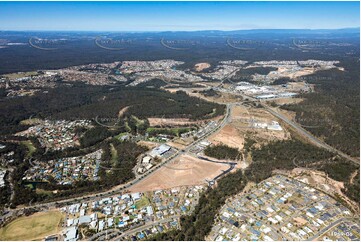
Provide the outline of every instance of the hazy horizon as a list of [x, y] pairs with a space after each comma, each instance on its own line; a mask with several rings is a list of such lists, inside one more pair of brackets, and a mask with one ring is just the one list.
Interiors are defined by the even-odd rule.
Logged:
[[347, 27], [343, 28], [325, 28], [321, 29], [319, 28], [315, 29], [307, 28], [309, 29], [303, 28], [287, 28], [281, 29], [277, 28], [261, 29], [239, 29], [229, 30], [211, 29], [189, 30], [143, 30], [145, 31], [139, 30], [111, 30], [113, 31], [107, 30], [11, 30], [13, 29], [6, 30], [0, 29], [0, 32], [80, 32], [95, 33], [100, 32], [115, 33], [119, 32], [126, 33], [151, 33], [174, 32], [204, 32], [208, 31], [223, 32], [249, 31], [303, 31], [326, 31], [349, 30], [360, 30], [360, 27]]

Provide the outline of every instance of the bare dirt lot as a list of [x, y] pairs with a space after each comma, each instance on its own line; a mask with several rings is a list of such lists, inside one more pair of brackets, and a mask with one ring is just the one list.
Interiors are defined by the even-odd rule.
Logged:
[[142, 141], [144, 140], [140, 141], [136, 144], [146, 146], [147, 148], [152, 149], [159, 145], [159, 144], [154, 142], [148, 141]]
[[167, 146], [168, 145], [180, 150], [185, 149], [187, 145], [188, 145], [194, 140], [191, 138], [186, 139], [178, 138], [177, 139], [167, 142]]
[[148, 119], [150, 126], [183, 126], [187, 125], [201, 123], [198, 121], [192, 121], [188, 119], [184, 118], [173, 118], [175, 119], [169, 118], [148, 118]]
[[118, 118], [122, 117], [124, 114], [129, 108], [129, 106], [127, 106], [123, 108], [119, 111], [118, 116]]
[[276, 103], [277, 105], [292, 104], [297, 104], [303, 101], [303, 98], [278, 98], [280, 99], [276, 99], [268, 102], [266, 103]]
[[295, 79], [295, 78], [307, 75], [313, 74], [316, 70], [315, 68], [310, 67], [306, 67], [301, 70], [290, 73], [289, 70], [290, 69], [285, 67], [281, 67], [277, 69], [279, 70], [278, 71], [279, 75], [286, 76], [284, 77], [289, 77], [291, 79]]
[[282, 140], [290, 138], [290, 133], [284, 129], [280, 131], [276, 131], [267, 129], [259, 128], [252, 128], [251, 120], [254, 120], [254, 122], [266, 123], [270, 123], [273, 121], [277, 121], [273, 116], [263, 109], [243, 106], [244, 105], [239, 105], [232, 108], [231, 117], [231, 122], [223, 128], [218, 132], [212, 135], [208, 140], [214, 144], [218, 144], [222, 143], [231, 147], [237, 148], [242, 150], [245, 142], [245, 137], [250, 137], [254, 140], [256, 140], [258, 144], [267, 143], [273, 140]]
[[185, 126], [199, 125], [203, 125], [210, 121], [216, 121], [220, 120], [223, 116], [218, 116], [213, 118], [200, 120], [195, 121], [185, 118], [148, 118], [149, 123], [151, 127], [160, 126], [168, 127], [170, 126], [174, 127]]
[[211, 65], [208, 63], [196, 63], [194, 67], [197, 72], [199, 72], [210, 67]]
[[189, 185], [196, 185], [205, 184], [206, 179], [210, 180], [222, 173], [222, 170], [225, 170], [229, 167], [226, 165], [208, 162], [198, 159], [188, 155], [182, 155], [172, 164], [170, 163], [163, 167], [129, 189], [132, 192], [140, 192], [156, 190], [161, 189], [165, 189], [182, 186]]
[[224, 144], [238, 149], [242, 149], [244, 145], [244, 138], [232, 124], [228, 124], [230, 125], [227, 125], [223, 128], [217, 133], [211, 136], [208, 140], [214, 144]]

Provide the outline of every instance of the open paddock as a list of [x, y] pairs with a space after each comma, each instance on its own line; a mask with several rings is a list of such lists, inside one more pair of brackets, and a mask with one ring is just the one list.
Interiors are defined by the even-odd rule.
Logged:
[[60, 225], [63, 219], [64, 215], [59, 211], [50, 211], [46, 212], [36, 213], [29, 216], [24, 216], [16, 219], [4, 227], [0, 229], [0, 237], [2, 241], [18, 240], [18, 241], [41, 240], [45, 237], [50, 235], [59, 233], [61, 229]]

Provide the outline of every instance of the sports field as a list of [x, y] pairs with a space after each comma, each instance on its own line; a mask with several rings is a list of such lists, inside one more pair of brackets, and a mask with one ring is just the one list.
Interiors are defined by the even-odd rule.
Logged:
[[46, 236], [58, 233], [61, 229], [60, 225], [62, 221], [63, 217], [62, 213], [58, 211], [50, 211], [46, 212], [36, 213], [27, 217], [21, 217], [11, 222], [11, 223], [0, 229], [0, 237], [2, 241], [11, 240], [41, 240]]

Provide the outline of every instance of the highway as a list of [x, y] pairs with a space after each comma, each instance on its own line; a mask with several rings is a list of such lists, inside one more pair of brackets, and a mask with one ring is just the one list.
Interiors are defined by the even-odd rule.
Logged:
[[208, 132], [201, 137], [197, 140], [188, 145], [185, 149], [181, 151], [177, 151], [175, 154], [156, 166], [152, 168], [143, 174], [128, 182], [128, 183], [116, 186], [106, 191], [90, 194], [85, 194], [81, 196], [50, 202], [24, 206], [20, 208], [4, 210], [4, 212], [10, 212], [5, 216], [7, 217], [11, 216], [14, 212], [20, 211], [26, 208], [30, 208], [42, 210], [48, 210], [60, 206], [64, 206], [68, 203], [77, 203], [80, 199], [82, 203], [100, 199], [106, 197], [119, 193], [123, 192], [129, 189], [134, 185], [138, 183], [156, 171], [163, 166], [178, 158], [179, 156], [188, 152], [192, 147], [205, 139], [216, 132], [223, 128], [230, 120], [230, 114], [233, 104], [226, 104], [226, 112], [221, 122], [212, 130]]
[[311, 134], [300, 126], [300, 125], [290, 120], [282, 114], [276, 111], [267, 105], [262, 103], [261, 104], [265, 109], [266, 110], [274, 116], [280, 119], [289, 125], [293, 128], [301, 135], [306, 138], [315, 145], [319, 147], [323, 148], [327, 150], [338, 154], [344, 158], [358, 165], [360, 164], [359, 160], [350, 156], [346, 154], [327, 144]]
[[[235, 95], [241, 96], [244, 100], [248, 99], [251, 102], [260, 104], [263, 108], [274, 116], [291, 126], [297, 133], [304, 137], [313, 144], [321, 148], [323, 148], [331, 152], [337, 153], [337, 154], [358, 166], [360, 165], [360, 161], [357, 159], [346, 154], [322, 141], [300, 126], [300, 125], [293, 121], [288, 119], [286, 116], [272, 108], [263, 102], [257, 99], [247, 95], [243, 94], [237, 94], [239, 93], [233, 95]], [[237, 85], [231, 81], [230, 81], [233, 85]]]

